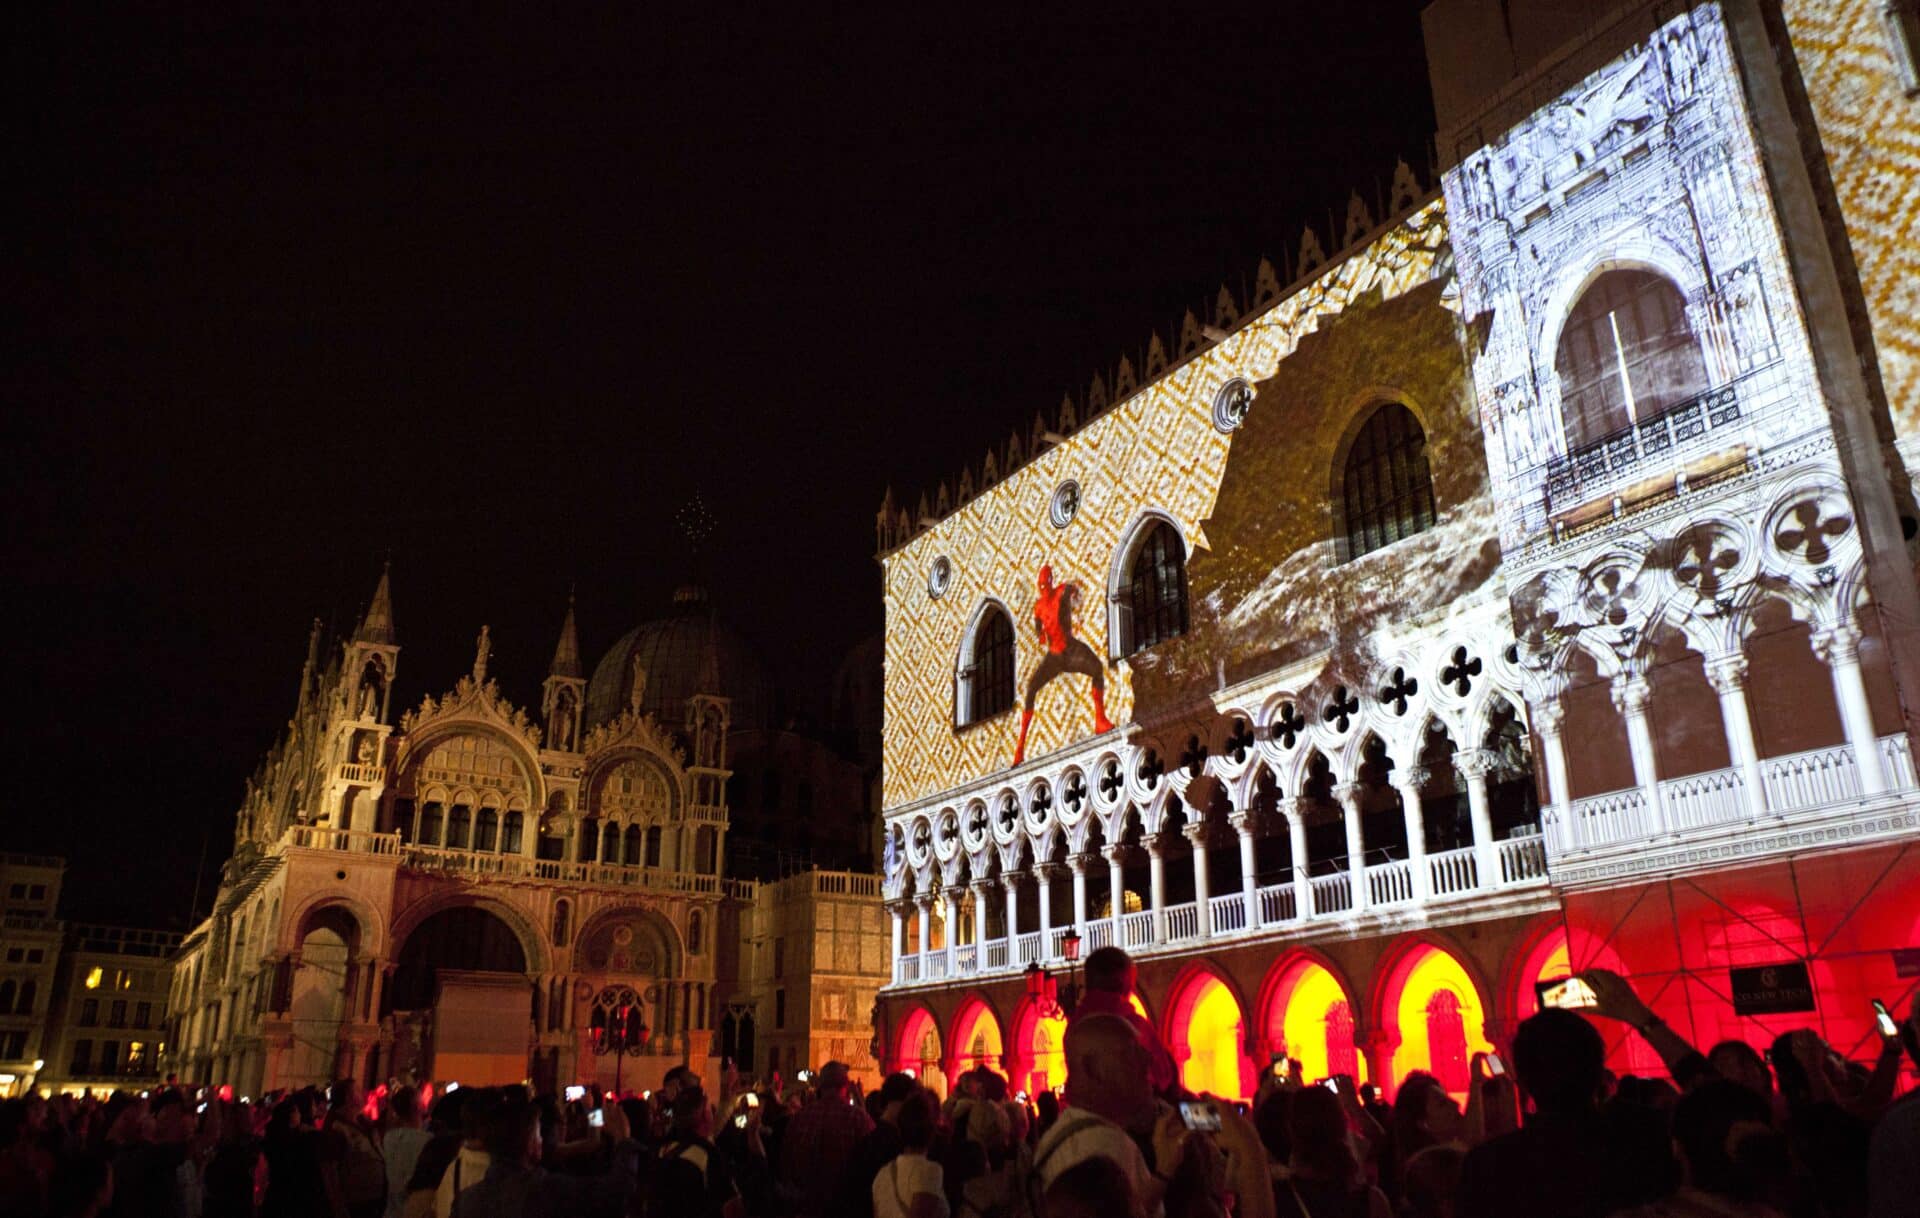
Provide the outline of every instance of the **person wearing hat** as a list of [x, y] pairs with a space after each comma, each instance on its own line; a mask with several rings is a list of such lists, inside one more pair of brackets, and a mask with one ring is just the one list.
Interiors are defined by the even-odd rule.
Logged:
[[813, 1099], [788, 1121], [782, 1148], [781, 1179], [788, 1195], [796, 1198], [798, 1218], [822, 1218], [831, 1213], [836, 1185], [855, 1148], [874, 1128], [873, 1120], [849, 1092], [849, 1068], [844, 1062], [830, 1061], [815, 1075]]

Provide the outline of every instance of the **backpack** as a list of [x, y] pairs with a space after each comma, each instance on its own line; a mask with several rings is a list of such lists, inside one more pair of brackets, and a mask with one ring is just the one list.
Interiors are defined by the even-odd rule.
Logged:
[[345, 1154], [339, 1165], [340, 1183], [346, 1200], [351, 1206], [385, 1200], [387, 1190], [386, 1166], [384, 1156], [362, 1129], [351, 1121], [342, 1121], [336, 1128], [345, 1148]]

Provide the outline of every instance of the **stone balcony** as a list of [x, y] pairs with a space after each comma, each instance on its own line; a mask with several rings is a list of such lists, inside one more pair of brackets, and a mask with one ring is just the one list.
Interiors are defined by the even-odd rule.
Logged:
[[396, 858], [399, 865], [410, 870], [476, 881], [489, 880], [561, 884], [572, 887], [595, 886], [708, 896], [736, 895], [735, 886], [720, 876], [637, 865], [545, 859], [518, 854], [414, 845], [403, 842], [397, 833], [375, 833], [309, 825], [291, 826], [281, 838], [280, 849], [344, 851]]
[[1573, 800], [1568, 806], [1542, 809], [1547, 863], [1557, 884], [1605, 881], [1655, 871], [1683, 870], [1796, 851], [1808, 846], [1844, 846], [1911, 834], [1920, 828], [1914, 765], [1906, 734], [1898, 733], [1873, 742], [1879, 771], [1864, 779], [1860, 752], [1853, 744], [1841, 744], [1677, 778]]
[[[1355, 913], [1356, 877], [1346, 870], [1245, 889], [1207, 899], [1081, 921], [1080, 955], [1114, 944], [1137, 956], [1177, 955], [1246, 942], [1295, 940], [1318, 933], [1381, 930], [1466, 913], [1481, 905], [1511, 905], [1515, 897], [1543, 896], [1547, 887], [1547, 856], [1540, 836], [1528, 835], [1493, 843], [1491, 874], [1483, 877], [1479, 850], [1472, 846], [1425, 855], [1419, 862], [1425, 872], [1425, 893], [1416, 893], [1415, 860], [1401, 859], [1365, 866], [1358, 878], [1365, 888], [1364, 908]], [[1065, 959], [1064, 941], [1077, 927], [1069, 925], [985, 940], [896, 956], [891, 988], [942, 983], [955, 979], [1019, 974], [1031, 963], [1048, 965]]]

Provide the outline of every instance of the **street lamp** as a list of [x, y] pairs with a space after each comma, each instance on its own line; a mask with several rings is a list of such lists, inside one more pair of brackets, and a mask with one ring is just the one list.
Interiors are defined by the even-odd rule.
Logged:
[[623, 1059], [626, 1055], [641, 1056], [652, 1033], [643, 1019], [640, 995], [631, 986], [608, 986], [596, 997], [588, 1031], [589, 1047], [595, 1057], [614, 1055], [616, 1064], [614, 1090], [615, 1097], [620, 1096]]
[[1038, 1006], [1041, 1015], [1046, 1018], [1061, 1018], [1070, 1015], [1077, 1004], [1079, 989], [1077, 982], [1077, 961], [1081, 940], [1077, 932], [1069, 931], [1061, 940], [1062, 953], [1069, 965], [1069, 976], [1064, 985], [1057, 985], [1055, 978], [1036, 961], [1028, 963], [1024, 975], [1027, 996]]

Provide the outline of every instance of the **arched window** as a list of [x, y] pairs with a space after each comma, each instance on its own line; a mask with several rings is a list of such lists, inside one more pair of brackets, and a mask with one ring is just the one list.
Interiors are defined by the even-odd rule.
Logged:
[[1129, 655], [1185, 633], [1188, 624], [1186, 556], [1183, 542], [1171, 524], [1157, 519], [1142, 533], [1129, 558], [1119, 600], [1121, 655]]
[[1435, 521], [1435, 507], [1423, 428], [1409, 409], [1395, 402], [1379, 406], [1363, 423], [1348, 452], [1343, 471], [1341, 488], [1345, 519], [1346, 559], [1350, 560], [1431, 528]]
[[469, 808], [464, 805], [455, 805], [451, 811], [448, 823], [447, 847], [453, 849], [469, 849], [471, 816]]
[[439, 802], [428, 802], [423, 807], [420, 816], [419, 844], [427, 846], [438, 847], [442, 845], [442, 808]]
[[505, 814], [503, 821], [501, 848], [502, 853], [517, 855], [521, 853], [523, 846], [523, 814], [518, 811], [511, 811]]
[[647, 829], [645, 840], [645, 862], [648, 867], [659, 867], [661, 863], [663, 830], [660, 826], [656, 825]]
[[551, 937], [553, 945], [557, 947], [564, 947], [568, 940], [570, 929], [570, 902], [563, 898], [556, 901], [553, 912]]
[[497, 811], [491, 808], [483, 808], [479, 813], [477, 819], [474, 846], [475, 851], [494, 852], [497, 836]]
[[620, 851], [620, 826], [608, 821], [603, 827], [602, 847], [600, 861], [608, 863], [617, 863], [621, 862]]
[[641, 863], [642, 829], [636, 825], [630, 825], [625, 829], [623, 862], [629, 866], [636, 866]]
[[1613, 269], [1600, 274], [1583, 292], [1563, 326], [1556, 351], [1556, 369], [1561, 391], [1561, 408], [1569, 450], [1578, 449], [1655, 416], [1705, 391], [1708, 383], [1700, 350], [1687, 323], [1685, 299], [1676, 285], [1662, 275], [1639, 269]]
[[961, 672], [957, 721], [961, 727], [978, 722], [1011, 709], [1014, 704], [1014, 636], [1012, 623], [1005, 611], [995, 605], [988, 605], [976, 625]]

